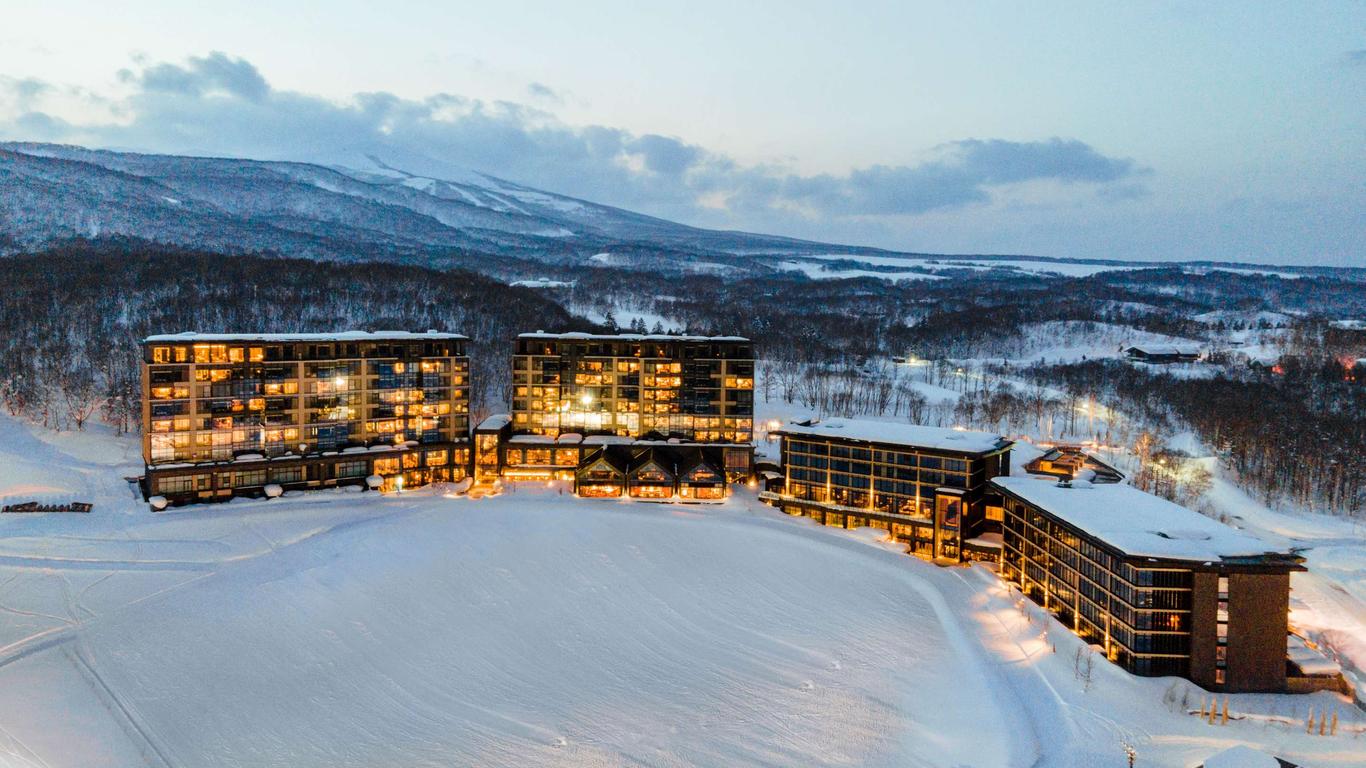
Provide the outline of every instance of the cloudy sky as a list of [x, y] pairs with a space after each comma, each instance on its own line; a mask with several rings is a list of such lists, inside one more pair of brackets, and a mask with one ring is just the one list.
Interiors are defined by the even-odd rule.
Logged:
[[154, 151], [359, 164], [368, 153], [416, 173], [451, 175], [471, 168], [522, 183], [690, 223], [916, 251], [1150, 259], [1208, 259], [1366, 266], [1366, 3], [1350, 2], [848, 2], [693, 0], [687, 3], [352, 0], [210, 4], [132, 0], [108, 2], [0, 0], [0, 138]]

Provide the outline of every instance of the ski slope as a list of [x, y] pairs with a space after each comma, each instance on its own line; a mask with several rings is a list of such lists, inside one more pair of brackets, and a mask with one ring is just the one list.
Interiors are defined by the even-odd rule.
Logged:
[[[322, 492], [151, 514], [120, 478], [135, 468], [135, 442], [103, 433], [51, 435], [0, 416], [0, 497], [35, 492], [95, 501], [92, 514], [0, 515], [0, 766], [961, 766], [1107, 765], [1124, 739], [1137, 744], [1150, 765], [1191, 765], [1221, 748], [1247, 742], [1316, 765], [1355, 765], [1366, 742], [1361, 714], [1333, 696], [1231, 696], [1243, 719], [1217, 729], [1190, 716], [1200, 691], [1185, 681], [1138, 679], [1100, 661], [1088, 686], [1072, 670], [1079, 642], [981, 568], [941, 568], [907, 556], [869, 530], [844, 531], [781, 515], [744, 492], [724, 505], [692, 506], [576, 499], [556, 486], [524, 485], [479, 501], [429, 488], [397, 495]], [[1345, 737], [1309, 738], [1295, 719], [1309, 706], [1340, 707]]]

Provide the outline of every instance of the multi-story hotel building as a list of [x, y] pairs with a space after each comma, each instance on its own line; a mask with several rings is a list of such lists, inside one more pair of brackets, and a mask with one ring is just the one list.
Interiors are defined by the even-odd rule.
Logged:
[[987, 483], [992, 477], [1009, 473], [1011, 440], [991, 433], [862, 420], [833, 419], [819, 422], [790, 424], [769, 433], [781, 437], [782, 476], [769, 481], [762, 497], [790, 514], [808, 516], [828, 525], [849, 528], [868, 526], [887, 530], [892, 537], [907, 544], [912, 553], [928, 559], [994, 558], [999, 552], [998, 543], [985, 535], [999, 531], [1001, 515], [999, 499]]
[[1134, 674], [1145, 676], [1178, 675], [1216, 691], [1278, 691], [1336, 687], [1339, 677], [1299, 669], [1287, 656], [1290, 573], [1302, 569], [1300, 558], [1187, 509], [1127, 485], [1016, 476], [995, 478], [991, 483], [1004, 497], [1002, 574], [1079, 635], [1102, 648], [1109, 659]]
[[143, 414], [144, 493], [176, 503], [261, 493], [268, 484], [288, 489], [364, 483], [371, 476], [383, 477], [386, 487], [464, 478], [469, 461], [468, 365], [464, 335], [433, 332], [349, 332], [333, 334], [178, 334], [153, 336], [145, 339], [142, 386]]
[[594, 437], [613, 436], [633, 441], [667, 441], [675, 444], [722, 446], [726, 473], [733, 478], [750, 474], [752, 461], [754, 358], [752, 343], [741, 337], [566, 333], [537, 333], [520, 334], [514, 348], [510, 421], [494, 420], [478, 429], [488, 447], [479, 454], [488, 471], [514, 476], [570, 475], [581, 460], [603, 444]]

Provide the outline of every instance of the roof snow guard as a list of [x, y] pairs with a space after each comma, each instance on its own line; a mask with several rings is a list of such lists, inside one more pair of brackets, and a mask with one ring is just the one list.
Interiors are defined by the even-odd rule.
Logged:
[[636, 341], [659, 342], [679, 341], [698, 342], [749, 342], [749, 338], [737, 336], [715, 336], [664, 334], [596, 334], [584, 332], [549, 333], [538, 331], [531, 333], [520, 333], [517, 338], [553, 340], [602, 341]]
[[1281, 563], [1299, 563], [1299, 558], [1293, 552], [1275, 549], [1265, 542], [1182, 506], [1124, 484], [1093, 484], [1079, 479], [1065, 485], [1050, 477], [1009, 476], [993, 478], [991, 484], [1009, 496], [1031, 505], [1130, 556], [1210, 563], [1221, 561], [1232, 564]]
[[793, 422], [769, 434], [818, 437], [890, 445], [919, 447], [927, 449], [974, 454], [986, 453], [1011, 447], [1013, 441], [994, 433], [869, 420], [847, 419], [831, 419], [822, 421]]
[[363, 331], [352, 330], [328, 333], [241, 333], [223, 334], [188, 332], [155, 335], [144, 338], [144, 343], [240, 342], [342, 342], [367, 341], [468, 340], [466, 335], [429, 330], [425, 332], [395, 331]]

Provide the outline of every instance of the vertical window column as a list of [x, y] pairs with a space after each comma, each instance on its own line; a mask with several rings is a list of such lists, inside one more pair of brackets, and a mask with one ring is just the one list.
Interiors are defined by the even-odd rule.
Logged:
[[1215, 683], [1221, 685], [1226, 682], [1228, 635], [1229, 580], [1227, 576], [1219, 576], [1218, 581], [1218, 597], [1216, 616], [1216, 633], [1217, 637]]

